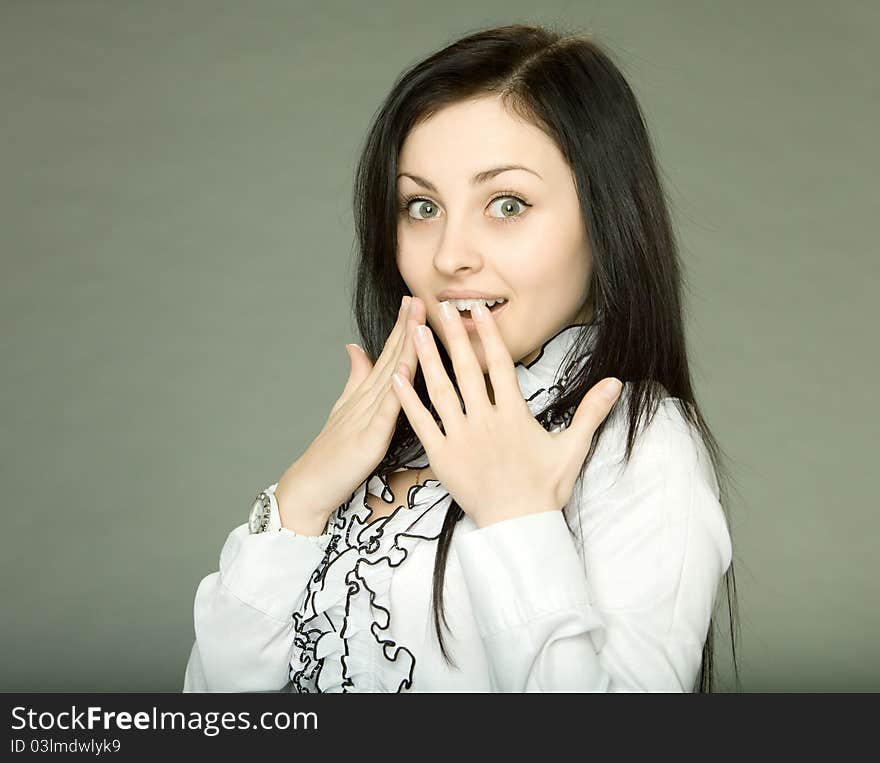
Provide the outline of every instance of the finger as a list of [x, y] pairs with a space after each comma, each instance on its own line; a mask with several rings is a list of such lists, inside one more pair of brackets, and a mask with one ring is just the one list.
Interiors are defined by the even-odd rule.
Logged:
[[483, 348], [496, 406], [508, 408], [526, 404], [517, 378], [514, 361], [504, 341], [494, 317], [490, 310], [481, 305], [471, 311]]
[[404, 316], [404, 332], [397, 348], [394, 358], [393, 363], [389, 365], [388, 372], [388, 381], [390, 385], [390, 377], [398, 368], [401, 361], [409, 360], [409, 364], [414, 365], [417, 359], [413, 335], [416, 329], [417, 323], [413, 321], [413, 317], [417, 312], [417, 304], [415, 296], [408, 299], [408, 306]]
[[425, 302], [417, 297], [413, 296], [407, 321], [407, 340], [404, 344], [402, 352], [398, 360], [398, 367], [401, 362], [406, 364], [411, 371], [409, 378], [410, 382], [415, 378], [419, 360], [415, 340], [415, 332], [418, 325], [424, 323], [426, 319]]
[[372, 364], [369, 358], [363, 350], [357, 345], [352, 343], [346, 346], [346, 350], [349, 356], [350, 362], [350, 372], [346, 383], [337, 401], [335, 407], [339, 407], [350, 397], [354, 390], [358, 387], [369, 374], [372, 369]]
[[[411, 317], [420, 315], [416, 297], [405, 296], [398, 316], [398, 320], [386, 343], [386, 348], [377, 360], [375, 378], [374, 382], [370, 389], [374, 392], [378, 390], [387, 391], [390, 387], [390, 377], [401, 360], [405, 360], [413, 367], [416, 363], [417, 359], [412, 337], [415, 327]], [[389, 353], [393, 343], [393, 352]]]
[[448, 300], [439, 303], [440, 312], [446, 343], [460, 391], [468, 414], [487, 409], [491, 406], [487, 391], [484, 376], [466, 328], [458, 309]]
[[398, 320], [388, 339], [364, 390], [361, 399], [365, 408], [372, 408], [387, 395], [391, 387], [391, 376], [395, 371], [400, 354], [406, 342], [408, 329], [406, 319], [409, 309], [411, 297], [405, 296], [398, 315]]
[[438, 427], [432, 415], [424, 406], [417, 393], [408, 380], [396, 373], [392, 378], [392, 386], [395, 394], [408, 419], [413, 430], [423, 446], [430, 461], [445, 439], [444, 435]]
[[401, 345], [406, 332], [406, 319], [409, 308], [410, 297], [403, 296], [395, 324], [386, 341], [382, 351], [376, 361], [373, 380], [374, 385], [379, 377], [384, 376], [388, 380], [396, 367], [396, 353]]
[[[367, 423], [367, 428], [373, 426], [376, 420], [382, 421], [391, 426], [397, 425], [396, 424], [401, 407], [399, 397], [393, 392], [393, 383], [389, 382], [388, 389], [378, 404], [374, 406]], [[409, 369], [405, 364], [401, 363], [397, 371], [409, 381], [411, 378]]]
[[[425, 313], [423, 302], [413, 296], [408, 314], [406, 336], [401, 349], [397, 357], [397, 367], [399, 372], [402, 363], [407, 367], [408, 374], [406, 378], [412, 383], [418, 363], [418, 357], [415, 345], [414, 335], [419, 321], [423, 321]], [[398, 416], [400, 405], [396, 395], [390, 394], [391, 386], [390, 374], [394, 371], [389, 365], [389, 380], [382, 386], [382, 391], [373, 396], [374, 400], [381, 397], [381, 401], [374, 412], [370, 419], [371, 424], [374, 415], [391, 416]]]
[[[396, 367], [398, 372], [404, 374], [411, 385], [415, 375], [415, 371], [418, 365], [418, 356], [415, 344], [414, 334], [419, 323], [424, 321], [426, 312], [423, 301], [414, 296], [409, 299], [409, 305], [406, 315], [405, 322], [406, 328], [404, 337], [400, 343], [398, 352], [396, 356]], [[372, 397], [372, 405], [374, 409], [369, 420], [370, 425], [376, 416], [389, 417], [396, 420], [400, 410], [400, 402], [396, 395], [391, 393], [392, 387], [391, 378], [394, 368], [390, 364], [387, 368], [388, 379]], [[377, 406], [375, 402], [376, 398], [380, 400]]]
[[415, 334], [418, 358], [421, 366], [430, 398], [444, 425], [444, 431], [449, 432], [460, 423], [463, 416], [459, 399], [454, 387], [447, 374], [437, 349], [433, 334], [428, 326], [420, 324]]
[[569, 443], [582, 463], [589, 449], [594, 433], [598, 427], [607, 416], [620, 396], [622, 385], [621, 381], [614, 377], [607, 377], [592, 387], [584, 397], [578, 406], [568, 428], [555, 435], [565, 442]]

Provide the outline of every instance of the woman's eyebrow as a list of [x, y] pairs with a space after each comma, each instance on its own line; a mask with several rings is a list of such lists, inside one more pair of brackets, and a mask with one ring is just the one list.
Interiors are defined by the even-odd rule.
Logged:
[[[515, 170], [523, 170], [532, 174], [542, 179], [538, 173], [522, 165], [505, 165], [492, 168], [477, 173], [471, 178], [470, 185], [475, 186], [485, 182], [504, 172]], [[409, 178], [421, 186], [433, 192], [437, 192], [436, 187], [426, 179], [408, 172], [402, 172], [396, 177], [399, 179], [404, 176]]]

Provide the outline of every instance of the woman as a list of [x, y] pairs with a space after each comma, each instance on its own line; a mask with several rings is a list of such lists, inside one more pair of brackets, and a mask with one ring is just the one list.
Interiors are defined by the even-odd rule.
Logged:
[[694, 400], [685, 348], [677, 251], [640, 108], [620, 72], [588, 36], [563, 36], [541, 27], [515, 25], [472, 34], [428, 58], [401, 77], [373, 122], [357, 172], [355, 199], [360, 247], [355, 310], [366, 350], [350, 344], [351, 374], [322, 431], [302, 456], [256, 499], [250, 520], [232, 531], [220, 555], [220, 570], [201, 580], [194, 603], [196, 640], [185, 672], [186, 691], [711, 691], [713, 611], [718, 582], [734, 569], [718, 474], [718, 449]]

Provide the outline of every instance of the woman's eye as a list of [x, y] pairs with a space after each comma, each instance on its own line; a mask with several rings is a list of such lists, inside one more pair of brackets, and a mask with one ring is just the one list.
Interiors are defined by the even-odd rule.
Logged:
[[[415, 198], [405, 202], [404, 211], [414, 207], [417, 210], [422, 210], [432, 216], [436, 211], [436, 207], [433, 203], [426, 199]], [[415, 219], [431, 219], [417, 216]]]
[[501, 217], [508, 218], [514, 218], [522, 214], [517, 210], [527, 206], [525, 202], [517, 197], [508, 195], [504, 196], [496, 197], [491, 204], [490, 208], [498, 202], [501, 202], [498, 207]]

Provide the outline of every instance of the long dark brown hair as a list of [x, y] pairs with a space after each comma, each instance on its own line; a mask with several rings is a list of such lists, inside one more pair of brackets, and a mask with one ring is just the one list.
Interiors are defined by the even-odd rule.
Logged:
[[[537, 126], [555, 142], [572, 169], [593, 260], [588, 299], [592, 304], [599, 330], [588, 348], [586, 331], [577, 340], [565, 369], [570, 381], [550, 407], [563, 411], [573, 409], [599, 380], [612, 375], [632, 385], [627, 404], [628, 430], [625, 460], [629, 463], [640, 425], [648, 425], [665, 393], [675, 398], [682, 414], [699, 432], [712, 460], [726, 516], [729, 475], [722, 463], [722, 450], [706, 424], [694, 395], [687, 356], [681, 296], [682, 274], [678, 251], [650, 140], [640, 107], [628, 83], [610, 57], [589, 34], [560, 32], [548, 27], [516, 24], [476, 32], [452, 43], [403, 72], [371, 122], [356, 171], [353, 202], [359, 249], [354, 296], [355, 316], [366, 352], [375, 363], [393, 326], [402, 296], [410, 293], [396, 265], [398, 213], [397, 182], [399, 152], [409, 131], [447, 105], [482, 96], [497, 96], [511, 112]], [[465, 514], [453, 498], [438, 539], [433, 580], [434, 623], [443, 656], [452, 665], [444, 643], [440, 619], [447, 628], [442, 595], [447, 557], [455, 525]], [[391, 443], [378, 471], [384, 475], [424, 452], [402, 410]], [[695, 691], [713, 692], [715, 613], [710, 621]], [[736, 690], [741, 690], [736, 654], [736, 584], [732, 562], [725, 579]], [[435, 414], [420, 367], [412, 383], [424, 405]], [[441, 342], [436, 344], [451, 380], [456, 383], [451, 361]], [[590, 462], [608, 419], [596, 431], [583, 468]]]

